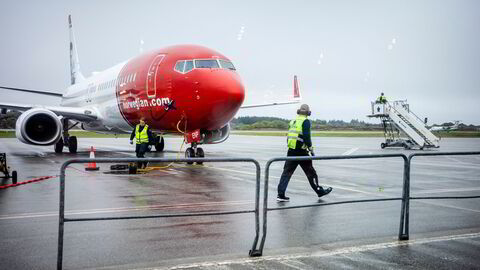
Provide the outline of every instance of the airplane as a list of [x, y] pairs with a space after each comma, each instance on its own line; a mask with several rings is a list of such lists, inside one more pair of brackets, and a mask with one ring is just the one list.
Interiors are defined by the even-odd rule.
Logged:
[[185, 157], [205, 157], [204, 150], [197, 145], [206, 144], [214, 144], [224, 142], [230, 135], [230, 122], [239, 109], [299, 103], [301, 99], [296, 75], [294, 78], [294, 98], [287, 101], [252, 105], [242, 105], [245, 97], [245, 87], [231, 60], [217, 51], [199, 45], [177, 45], [146, 52], [86, 78], [81, 73], [71, 18], [69, 14], [70, 56], [71, 84], [63, 93], [59, 93], [0, 86], [4, 89], [51, 96], [61, 98], [61, 102], [56, 106], [41, 106], [33, 104], [23, 104], [0, 102], [1, 111], [14, 110], [23, 112], [16, 122], [16, 137], [23, 143], [34, 145], [54, 145], [55, 153], [62, 153], [64, 147], [68, 147], [69, 153], [77, 153], [77, 136], [70, 136], [69, 130], [78, 125], [84, 130], [112, 134], [131, 133], [142, 115], [155, 133], [154, 147], [158, 151], [163, 151], [165, 144], [163, 134], [172, 133], [183, 135], [186, 143], [192, 145], [185, 150]]
[[428, 129], [431, 131], [449, 131], [458, 130], [460, 122], [461, 121], [457, 120], [455, 122], [454, 120], [454, 125], [450, 126], [432, 126]]

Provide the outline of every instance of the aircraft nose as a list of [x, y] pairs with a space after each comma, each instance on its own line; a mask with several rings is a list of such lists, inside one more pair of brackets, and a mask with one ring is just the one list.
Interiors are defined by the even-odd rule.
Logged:
[[196, 122], [200, 122], [204, 124], [203, 127], [207, 126], [209, 130], [219, 129], [227, 124], [235, 115], [243, 102], [245, 95], [245, 89], [240, 77], [237, 73], [229, 70], [212, 70], [208, 72], [199, 85], [199, 93], [197, 97], [198, 104], [202, 104], [200, 109], [196, 112], [194, 118], [198, 118]]

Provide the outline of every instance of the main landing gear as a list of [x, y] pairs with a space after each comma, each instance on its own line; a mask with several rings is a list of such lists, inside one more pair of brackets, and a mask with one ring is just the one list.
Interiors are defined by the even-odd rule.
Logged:
[[[187, 148], [185, 152], [185, 158], [204, 158], [205, 155], [203, 149], [199, 147], [198, 148], [196, 143], [192, 143], [192, 147]], [[198, 162], [196, 163], [200, 165], [204, 163], [202, 162]], [[187, 164], [193, 164], [193, 162], [187, 162]]]
[[163, 136], [156, 136], [155, 141], [155, 148], [157, 152], [162, 152], [164, 149], [164, 145], [165, 145]]
[[154, 145], [156, 151], [158, 152], [162, 152], [164, 149], [165, 144], [163, 136], [159, 135], [153, 134], [154, 139], [155, 138], [154, 142], [150, 142], [147, 149], [147, 152], [151, 152]]
[[73, 154], [78, 152], [77, 151], [78, 145], [76, 136], [69, 136], [68, 130], [72, 128], [78, 124], [78, 123], [74, 125], [71, 127], [69, 127], [69, 122], [67, 118], [63, 118], [62, 120], [63, 132], [62, 136], [54, 146], [54, 149], [56, 153], [62, 153], [63, 151], [64, 146], [68, 146], [69, 152]]

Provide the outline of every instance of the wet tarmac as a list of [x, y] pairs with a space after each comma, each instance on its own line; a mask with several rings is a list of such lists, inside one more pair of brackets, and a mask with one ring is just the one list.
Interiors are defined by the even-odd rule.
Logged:
[[[250, 213], [226, 216], [162, 218], [156, 219], [73, 222], [65, 224], [64, 269], [104, 268], [121, 269], [155, 267], [162, 268], [177, 267], [197, 269], [254, 269], [421, 268], [449, 268], [464, 269], [480, 267], [480, 199], [410, 201], [410, 242], [397, 242], [400, 219], [400, 201], [339, 205], [269, 212], [267, 237], [263, 257], [251, 259], [247, 256], [255, 235], [254, 215]], [[145, 215], [208, 211], [250, 210], [254, 208], [255, 166], [247, 163], [206, 163], [202, 165], [151, 164], [160, 168], [141, 175], [111, 174], [110, 164], [100, 164], [100, 172], [86, 172], [81, 164], [70, 165], [66, 178], [66, 218]], [[58, 222], [58, 177], [41, 182], [0, 190], [0, 259], [5, 269], [51, 269], [56, 267]], [[332, 186], [334, 190], [323, 202], [401, 196], [403, 160], [389, 159], [316, 161], [315, 165], [322, 185]], [[443, 156], [439, 157], [416, 157], [412, 164], [411, 196], [466, 196], [480, 194], [480, 156]], [[55, 154], [52, 147], [41, 147], [22, 144], [15, 139], [0, 139], [0, 152], [6, 152], [9, 165], [18, 172], [20, 181], [38, 177], [58, 175], [61, 163], [70, 158], [89, 156], [88, 150], [91, 145], [97, 149], [96, 157], [134, 157], [133, 149], [126, 138], [114, 139], [79, 138], [79, 154]], [[285, 138], [232, 135], [224, 144], [203, 146], [208, 157], [249, 157], [258, 160], [263, 167], [270, 158], [285, 155]], [[343, 155], [415, 152], [401, 149], [380, 149], [381, 138], [313, 138], [317, 155]], [[318, 201], [299, 168], [294, 175], [287, 190], [291, 205], [314, 203]], [[452, 139], [442, 139], [440, 149], [427, 151], [480, 151], [480, 139]], [[149, 153], [150, 157], [183, 157], [183, 152], [177, 153], [183, 144], [181, 138], [167, 138], [165, 153]], [[275, 202], [276, 187], [284, 163], [274, 163], [271, 168], [269, 206], [282, 206]]]

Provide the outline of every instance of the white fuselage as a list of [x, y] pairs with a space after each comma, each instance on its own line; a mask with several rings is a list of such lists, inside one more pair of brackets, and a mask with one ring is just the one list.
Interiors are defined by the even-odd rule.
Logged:
[[110, 133], [127, 133], [131, 132], [132, 128], [124, 119], [120, 112], [117, 100], [116, 89], [122, 82], [117, 81], [118, 76], [127, 61], [125, 61], [106, 70], [95, 74], [82, 81], [68, 87], [65, 94], [62, 99], [61, 106], [78, 107], [95, 111], [99, 116], [98, 120], [88, 123], [83, 123], [81, 128], [88, 130]]

